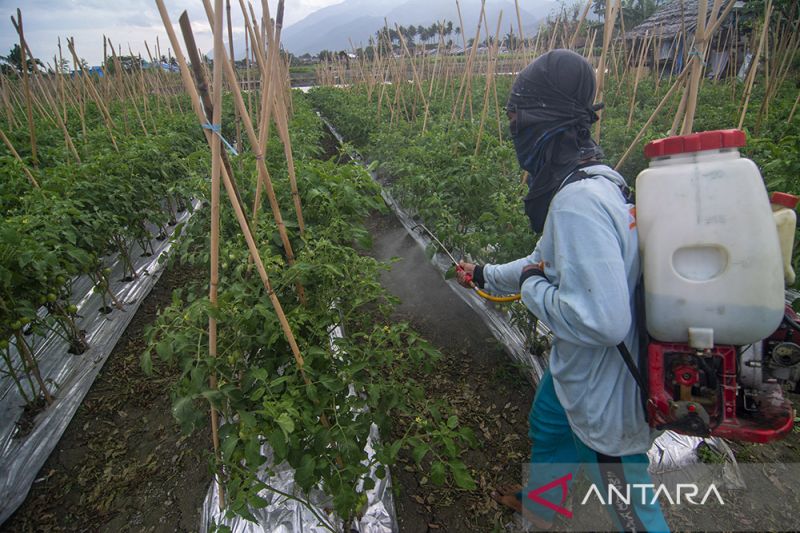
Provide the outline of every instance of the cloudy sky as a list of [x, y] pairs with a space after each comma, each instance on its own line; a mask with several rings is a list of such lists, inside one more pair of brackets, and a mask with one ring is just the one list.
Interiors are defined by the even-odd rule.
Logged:
[[[19, 40], [10, 19], [18, 7], [22, 10], [23, 28], [26, 40], [34, 55], [46, 63], [53, 63], [53, 56], [58, 53], [57, 42], [60, 36], [64, 56], [69, 57], [65, 37], [74, 37], [76, 50], [79, 56], [86, 59], [90, 65], [100, 65], [103, 57], [103, 34], [110, 38], [115, 47], [122, 46], [123, 54], [127, 54], [129, 45], [134, 54], [141, 53], [143, 58], [148, 59], [144, 41], [148, 43], [153, 54], [157, 36], [160, 42], [162, 54], [166, 55], [169, 42], [154, 0], [0, 0], [0, 55], [6, 56], [13, 46]], [[212, 38], [201, 0], [164, 0], [170, 16], [180, 38], [177, 21], [182, 11], [187, 10], [193, 25], [196, 40], [203, 53], [212, 49]], [[344, 0], [290, 0], [286, 2], [284, 27], [288, 26], [320, 8], [339, 3]], [[242, 41], [243, 21], [238, 0], [231, 0], [231, 10], [233, 21], [234, 42]], [[271, 14], [275, 16], [278, 0], [269, 0]], [[237, 57], [243, 57], [243, 51], [236, 50]], [[253, 7], [260, 6], [260, 1], [256, 0]], [[260, 8], [255, 11], [260, 15]]]

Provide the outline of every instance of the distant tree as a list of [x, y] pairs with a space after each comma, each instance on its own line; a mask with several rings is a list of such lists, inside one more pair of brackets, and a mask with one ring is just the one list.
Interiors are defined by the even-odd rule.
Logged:
[[[0, 56], [0, 60], [11, 67], [18, 72], [22, 72], [22, 54], [19, 44], [15, 44], [10, 50], [8, 55], [4, 56]], [[26, 55], [26, 69], [28, 72], [32, 72], [34, 63], [38, 66], [44, 67], [43, 63], [37, 58], [32, 59]]]

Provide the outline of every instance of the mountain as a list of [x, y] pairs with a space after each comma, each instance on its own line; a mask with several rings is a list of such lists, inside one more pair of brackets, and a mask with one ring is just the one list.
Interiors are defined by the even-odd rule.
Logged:
[[[370, 36], [383, 27], [386, 19], [391, 27], [398, 25], [429, 25], [435, 21], [451, 20], [456, 28], [460, 25], [455, 0], [346, 0], [341, 3], [318, 10], [299, 21], [283, 29], [282, 42], [285, 49], [294, 54], [316, 53], [322, 50], [350, 50], [350, 39], [356, 47], [366, 45]], [[511, 26], [517, 34], [517, 18], [514, 0], [486, 0], [486, 13], [490, 32], [495, 33], [499, 13], [502, 9], [501, 35], [508, 33]], [[551, 0], [526, 0], [519, 11], [526, 37], [534, 34], [538, 25], [559, 2]], [[459, 0], [467, 39], [474, 37], [480, 13], [481, 0]], [[462, 38], [454, 34], [449, 37], [457, 43]], [[481, 40], [486, 38], [482, 27]]]

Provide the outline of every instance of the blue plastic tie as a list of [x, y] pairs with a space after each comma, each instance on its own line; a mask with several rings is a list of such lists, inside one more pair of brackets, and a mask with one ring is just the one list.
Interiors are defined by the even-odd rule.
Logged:
[[221, 134], [221, 125], [217, 124], [212, 124], [208, 122], [202, 125], [203, 128], [209, 130], [218, 136], [224, 145], [225, 145], [234, 157], [239, 155], [237, 151]]

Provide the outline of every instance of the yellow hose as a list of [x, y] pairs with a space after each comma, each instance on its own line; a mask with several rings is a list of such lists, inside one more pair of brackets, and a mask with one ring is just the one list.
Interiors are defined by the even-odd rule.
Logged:
[[521, 299], [521, 295], [517, 294], [506, 296], [494, 296], [488, 293], [487, 293], [476, 287], [473, 287], [476, 293], [483, 298], [490, 301], [494, 302], [503, 303], [516, 301]]

